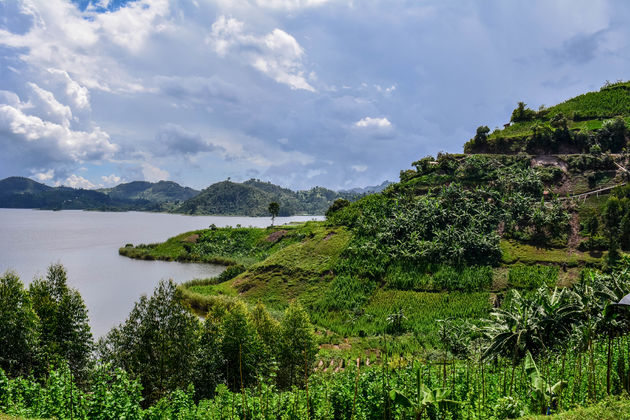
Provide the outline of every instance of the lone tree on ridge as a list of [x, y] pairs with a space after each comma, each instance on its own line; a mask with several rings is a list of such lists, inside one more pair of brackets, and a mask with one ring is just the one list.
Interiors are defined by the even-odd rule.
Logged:
[[271, 202], [268, 207], [268, 210], [272, 217], [272, 226], [274, 223], [275, 217], [278, 215], [279, 211], [280, 208], [278, 203], [276, 202]]

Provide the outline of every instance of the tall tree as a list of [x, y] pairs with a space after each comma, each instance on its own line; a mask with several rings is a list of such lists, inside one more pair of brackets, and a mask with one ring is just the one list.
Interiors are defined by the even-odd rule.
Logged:
[[6, 272], [0, 279], [0, 367], [10, 376], [25, 376], [31, 372], [36, 363], [39, 345], [38, 318], [33, 310], [29, 296], [15, 272]]
[[38, 278], [30, 284], [29, 291], [34, 309], [41, 322], [41, 331], [40, 340], [46, 364], [57, 364], [64, 360], [68, 362], [73, 373], [79, 380], [84, 379], [90, 358], [93, 345], [86, 306], [78, 291], [67, 286], [67, 274], [65, 268], [60, 264], [53, 264], [48, 269], [46, 278]]
[[292, 303], [286, 310], [280, 326], [279, 357], [279, 371], [278, 378], [279, 386], [284, 387], [290, 387], [294, 385], [302, 385], [312, 370], [311, 366], [318, 350], [313, 330], [313, 328], [306, 310], [298, 303]]
[[180, 388], [185, 388], [192, 380], [194, 358], [198, 348], [199, 321], [182, 305], [180, 294], [172, 280], [161, 280], [151, 297], [142, 296], [134, 306], [127, 320], [121, 325], [111, 330], [99, 344], [99, 351], [104, 359], [140, 378], [143, 388], [143, 394], [147, 403], [153, 402], [164, 396], [167, 392]]
[[258, 375], [267, 366], [263, 366], [263, 345], [253, 323], [250, 315], [244, 303], [239, 302], [224, 315], [221, 327], [222, 337], [222, 351], [226, 364], [226, 378], [228, 385], [234, 390], [246, 387], [255, 381]]

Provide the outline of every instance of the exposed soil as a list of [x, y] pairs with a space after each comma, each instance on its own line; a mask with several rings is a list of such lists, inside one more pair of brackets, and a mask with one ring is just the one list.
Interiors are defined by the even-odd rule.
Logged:
[[330, 239], [330, 238], [336, 234], [336, 232], [331, 232], [326, 235], [326, 237], [322, 240], [326, 241]]
[[185, 242], [192, 243], [196, 243], [200, 236], [201, 235], [196, 234], [192, 234], [182, 240]]
[[288, 231], [286, 230], [279, 230], [272, 233], [265, 238], [265, 241], [269, 242], [274, 243], [278, 241], [288, 233]]
[[573, 213], [570, 220], [570, 231], [567, 245], [570, 253], [574, 253], [580, 241], [580, 228], [579, 217], [578, 213]]

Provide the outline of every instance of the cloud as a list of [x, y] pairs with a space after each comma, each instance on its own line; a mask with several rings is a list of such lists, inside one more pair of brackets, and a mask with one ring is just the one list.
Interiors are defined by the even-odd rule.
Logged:
[[66, 84], [65, 92], [68, 97], [76, 108], [83, 110], [90, 109], [89, 91], [86, 87], [82, 86], [71, 78], [67, 72], [59, 69], [50, 68], [46, 71]]
[[353, 170], [356, 172], [360, 172], [358, 173], [364, 172], [368, 169], [367, 165], [352, 165], [351, 168]]
[[[89, 10], [82, 12], [71, 2], [62, 0], [48, 0], [34, 3], [22, 1], [19, 16], [27, 16], [30, 23], [28, 30], [15, 32], [10, 28], [4, 29], [0, 26], [0, 44], [10, 48], [25, 50], [20, 56], [22, 60], [34, 67], [44, 70], [50, 68], [73, 76], [71, 80], [78, 80], [80, 86], [107, 91], [117, 90], [127, 92], [136, 92], [145, 90], [140, 81], [123, 69], [120, 63], [121, 55], [138, 53], [153, 34], [170, 30], [169, 17], [169, 0], [140, 0], [131, 2], [115, 11], [106, 13], [96, 13]], [[83, 93], [77, 91], [77, 99], [80, 103]], [[70, 91], [77, 86], [70, 86]]]
[[53, 179], [54, 175], [54, 169], [50, 169], [49, 171], [36, 173], [33, 175], [38, 181], [43, 182]]
[[[72, 112], [69, 106], [61, 104], [54, 96], [52, 92], [43, 89], [34, 83], [27, 83], [35, 95], [34, 99], [37, 107], [38, 104], [41, 108], [45, 117], [60, 124], [64, 127], [69, 127], [72, 116]], [[25, 104], [23, 108], [27, 109], [35, 106], [31, 103]]]
[[108, 134], [99, 127], [94, 127], [89, 130], [74, 130], [70, 124], [74, 117], [69, 107], [59, 102], [52, 93], [33, 83], [28, 83], [31, 93], [27, 102], [22, 102], [17, 95], [3, 94], [12, 101], [6, 104], [0, 104], [0, 135], [3, 139], [4, 159], [19, 159], [24, 165], [39, 168], [51, 168], [57, 165], [71, 165], [85, 161], [97, 161], [110, 158], [119, 150], [119, 146], [112, 142]]
[[300, 89], [315, 92], [315, 88], [308, 83], [304, 75], [303, 59], [305, 54], [303, 49], [293, 36], [278, 28], [263, 36], [257, 36], [244, 33], [244, 23], [234, 18], [228, 18], [221, 15], [212, 26], [212, 32], [207, 41], [219, 56], [224, 57], [233, 51], [237, 58], [243, 60], [249, 65], [279, 83], [286, 84], [292, 89]]
[[100, 185], [105, 186], [113, 186], [119, 184], [121, 181], [121, 177], [118, 176], [114, 174], [111, 174], [107, 176], [101, 176], [102, 184]]
[[366, 128], [387, 129], [392, 127], [391, 122], [386, 118], [379, 118], [365, 117], [354, 124], [355, 127], [362, 128]]
[[95, 188], [95, 185], [91, 182], [83, 177], [73, 174], [69, 176], [69, 177], [62, 181], [57, 181], [54, 186], [65, 186], [74, 188], [93, 189]]
[[156, 151], [159, 156], [160, 152], [163, 156], [172, 155], [184, 155], [190, 157], [203, 152], [210, 152], [216, 150], [225, 151], [222, 147], [213, 144], [203, 139], [200, 134], [191, 132], [176, 124], [167, 124], [158, 131], [156, 136], [156, 140], [161, 150]]
[[560, 48], [554, 49], [548, 49], [547, 52], [556, 63], [567, 64], [573, 64], [582, 65], [591, 61], [596, 57], [601, 45], [605, 42], [606, 30], [602, 30], [589, 34], [578, 34], [570, 38], [563, 42]]
[[142, 171], [143, 177], [144, 175], [144, 180], [151, 182], [157, 182], [163, 180], [168, 180], [170, 176], [169, 172], [167, 171], [145, 162], [141, 165]]
[[259, 6], [273, 9], [288, 10], [293, 10], [307, 8], [318, 7], [330, 2], [332, 0], [256, 0], [256, 4]]

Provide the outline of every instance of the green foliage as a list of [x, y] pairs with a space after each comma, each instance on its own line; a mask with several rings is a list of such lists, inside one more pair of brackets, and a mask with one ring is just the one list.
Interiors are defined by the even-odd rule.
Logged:
[[263, 343], [256, 330], [255, 326], [247, 308], [243, 303], [238, 303], [224, 314], [220, 322], [221, 343], [220, 347], [225, 363], [227, 384], [234, 390], [254, 384], [259, 374], [268, 374], [270, 366], [264, 362]]
[[280, 387], [289, 388], [295, 385], [305, 385], [312, 370], [310, 368], [314, 363], [315, 356], [318, 350], [316, 343], [312, 326], [308, 314], [301, 305], [294, 303], [288, 307], [280, 324], [278, 358], [279, 365], [278, 378], [278, 383]]
[[349, 205], [350, 203], [351, 202], [343, 198], [337, 198], [331, 205], [328, 209], [325, 214], [328, 219], [336, 212]]
[[474, 291], [487, 290], [492, 284], [492, 269], [488, 266], [471, 266], [455, 267], [447, 265], [429, 264], [422, 266], [397, 262], [389, 266], [385, 279], [387, 288], [402, 290], [431, 291], [465, 291], [470, 292]]
[[280, 206], [276, 201], [269, 203], [268, 208], [268, 210], [272, 217], [272, 224], [273, 226], [273, 222], [279, 213], [280, 211]]
[[24, 375], [28, 375], [38, 363], [39, 349], [39, 320], [32, 307], [30, 298], [23, 285], [16, 274], [8, 271], [0, 279], [0, 344], [0, 369], [5, 371], [12, 377]]
[[40, 321], [40, 334], [39, 338], [43, 353], [44, 361], [47, 365], [58, 365], [64, 360], [68, 361], [73, 374], [80, 378], [84, 378], [89, 364], [89, 360], [93, 345], [91, 332], [88, 321], [87, 309], [78, 291], [67, 286], [67, 275], [64, 267], [60, 264], [53, 264], [48, 269], [46, 278], [40, 278], [35, 280], [30, 284], [29, 293], [31, 297], [33, 308]]
[[518, 102], [517, 108], [513, 110], [510, 121], [515, 123], [519, 122], [530, 121], [537, 118], [537, 113], [534, 111], [526, 107], [526, 104], [523, 102]]
[[162, 398], [168, 392], [187, 385], [192, 379], [193, 367], [190, 362], [194, 356], [198, 338], [198, 320], [182, 306], [180, 296], [174, 283], [170, 281], [161, 281], [151, 297], [142, 296], [134, 306], [128, 318], [124, 323], [110, 331], [99, 343], [100, 356], [114, 366], [124, 369], [142, 382], [144, 399], [150, 403]]
[[556, 266], [548, 265], [529, 265], [517, 264], [509, 267], [508, 278], [509, 285], [516, 288], [529, 290], [538, 288], [542, 286], [553, 287], [555, 286], [558, 278], [558, 269]]
[[279, 203], [278, 216], [288, 216], [298, 214], [324, 214], [336, 198], [352, 198], [353, 194], [342, 194], [320, 187], [316, 187], [306, 191], [294, 191], [272, 184], [252, 179], [242, 183], [227, 181], [216, 183], [203, 190], [198, 195], [187, 200], [174, 210], [176, 212], [190, 214], [207, 214], [253, 216], [267, 216], [269, 212], [269, 203], [274, 202]]

